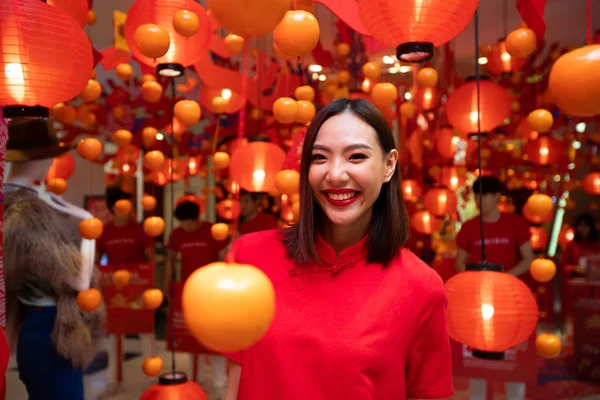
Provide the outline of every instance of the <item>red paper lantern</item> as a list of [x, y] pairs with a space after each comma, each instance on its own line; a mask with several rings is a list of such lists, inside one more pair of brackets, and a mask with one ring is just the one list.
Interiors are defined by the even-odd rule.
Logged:
[[141, 395], [140, 400], [185, 400], [189, 399], [200, 400], [208, 400], [208, 398], [201, 386], [193, 382], [189, 381], [183, 373], [176, 372], [175, 374], [171, 373], [161, 376], [158, 383], [151, 386]]
[[450, 278], [445, 285], [448, 304], [446, 311], [448, 331], [450, 336], [456, 341], [467, 345], [475, 350], [487, 352], [502, 352], [509, 348], [525, 341], [532, 335], [536, 327], [538, 319], [538, 307], [535, 299], [530, 289], [519, 279], [506, 273], [490, 271], [467, 271]]
[[454, 129], [451, 127], [445, 127], [436, 132], [436, 148], [441, 156], [446, 159], [451, 159], [455, 157], [456, 153], [460, 150], [464, 151], [465, 156], [475, 148], [474, 142], [468, 141], [466, 134]]
[[569, 242], [571, 242], [574, 238], [575, 233], [573, 228], [569, 227], [564, 227], [559, 234], [558, 240], [560, 245], [563, 250], [563, 252]]
[[471, 19], [478, 5], [478, 0], [421, 0], [418, 5], [413, 1], [383, 0], [358, 0], [359, 13], [367, 29], [375, 39], [383, 44], [396, 48], [398, 60], [409, 62], [423, 62], [432, 58], [434, 48], [448, 42], [459, 34], [467, 25]]
[[[195, 63], [205, 56], [212, 35], [211, 28], [211, 21], [203, 7], [193, 0], [136, 0], [129, 9], [124, 28], [124, 35], [128, 45], [135, 59], [146, 65], [154, 67], [160, 64], [175, 64], [183, 67], [187, 67]], [[143, 24], [156, 24], [168, 30], [171, 40], [171, 44], [168, 51], [163, 57], [152, 59], [145, 56], [137, 49], [134, 38], [136, 29]], [[188, 38], [178, 33], [173, 26], [173, 20], [175, 13], [181, 10], [187, 10], [196, 14], [199, 21], [199, 29], [194, 35]]]
[[[92, 48], [89, 40], [82, 29], [64, 12], [39, 0], [5, 0], [0, 3], [0, 106], [24, 106], [31, 107], [38, 106], [48, 108], [76, 97], [87, 84], [93, 67]], [[35, 116], [47, 116], [47, 110], [28, 109], [25, 114]], [[4, 117], [12, 117], [14, 109], [5, 108]]]
[[271, 142], [251, 142], [244, 146], [239, 147], [232, 155], [229, 168], [231, 179], [238, 183], [242, 189], [252, 192], [269, 192], [275, 188], [275, 182], [276, 174], [281, 170], [286, 157], [285, 152], [278, 146]]
[[442, 220], [434, 217], [429, 211], [423, 210], [416, 213], [412, 216], [410, 220], [412, 228], [417, 232], [423, 234], [429, 235], [437, 231], [441, 228], [442, 224]]
[[488, 71], [495, 75], [499, 75], [520, 70], [524, 65], [527, 60], [526, 58], [517, 58], [510, 55], [506, 49], [506, 45], [504, 40], [502, 40], [493, 45], [490, 52], [487, 57], [488, 59], [487, 67]]
[[426, 88], [422, 87], [417, 92], [414, 97], [415, 104], [419, 110], [424, 111], [428, 111], [434, 109], [438, 104], [439, 100], [439, 96], [435, 87], [430, 87]]
[[442, 217], [456, 212], [458, 201], [456, 194], [452, 190], [441, 186], [430, 189], [425, 195], [424, 200], [424, 204], [426, 208], [433, 216]]
[[422, 189], [416, 180], [410, 179], [402, 182], [401, 188], [404, 200], [409, 202], [413, 202], [418, 200], [422, 194]]
[[[446, 112], [448, 120], [453, 127], [467, 134], [473, 135], [477, 133], [477, 85], [475, 79], [469, 78], [467, 82], [452, 92], [448, 98], [446, 105]], [[488, 133], [503, 123], [505, 119], [510, 115], [510, 97], [506, 89], [484, 77], [480, 82], [480, 117], [481, 133]]]
[[553, 164], [559, 161], [561, 157], [563, 142], [550, 136], [539, 136], [538, 138], [528, 143], [525, 148], [525, 153], [527, 156], [529, 161], [542, 166]]
[[441, 170], [440, 179], [440, 183], [451, 190], [455, 191], [464, 185], [466, 181], [466, 171], [464, 168], [460, 169], [454, 166], [444, 166]]
[[87, 24], [88, 20], [88, 6], [89, 4], [88, 0], [46, 0], [47, 4], [54, 6], [60, 9], [64, 12], [68, 14], [82, 27]]
[[530, 236], [531, 234], [530, 240], [531, 246], [534, 251], [543, 251], [547, 246], [549, 239], [549, 235], [544, 228], [535, 226], [530, 226]]
[[600, 195], [600, 172], [591, 172], [586, 174], [582, 181], [582, 185], [585, 192], [594, 195]]

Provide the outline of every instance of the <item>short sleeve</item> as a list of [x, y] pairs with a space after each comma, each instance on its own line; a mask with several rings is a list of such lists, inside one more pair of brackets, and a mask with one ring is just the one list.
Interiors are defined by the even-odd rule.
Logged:
[[470, 250], [468, 242], [469, 238], [468, 237], [468, 224], [464, 223], [461, 228], [456, 237], [456, 243], [459, 249], [461, 249], [467, 252], [469, 254]]
[[530, 229], [528, 224], [523, 218], [519, 216], [515, 216], [517, 221], [514, 221], [514, 225], [516, 232], [517, 244], [519, 248], [526, 242], [530, 241], [531, 237]]
[[454, 393], [452, 378], [452, 360], [451, 351], [445, 316], [445, 311], [447, 302], [442, 280], [434, 270], [431, 271], [429, 300], [422, 317], [408, 352], [406, 373], [407, 391], [407, 399], [435, 399], [451, 397]]

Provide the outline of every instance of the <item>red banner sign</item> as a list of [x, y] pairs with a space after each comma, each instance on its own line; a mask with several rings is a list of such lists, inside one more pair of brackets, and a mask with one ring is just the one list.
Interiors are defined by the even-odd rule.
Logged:
[[536, 354], [535, 343], [535, 336], [532, 336], [529, 340], [517, 346], [506, 351], [504, 360], [488, 360], [473, 357], [471, 351], [467, 346], [451, 340], [451, 344], [453, 361], [453, 374], [458, 376], [499, 381], [504, 382], [523, 382], [529, 385], [537, 385], [537, 381], [538, 367], [541, 363], [541, 358]]
[[[198, 354], [218, 354], [201, 345], [192, 335], [188, 329], [183, 318], [182, 305], [182, 300], [183, 283], [179, 282], [173, 282], [174, 289], [173, 303], [174, 313], [173, 325], [174, 335], [174, 346], [176, 351]], [[171, 324], [169, 324], [167, 334], [167, 346], [169, 351], [172, 350], [171, 343]]]
[[[152, 263], [137, 263], [135, 264], [124, 264], [117, 266], [99, 266], [101, 277], [103, 300], [106, 306], [107, 314], [106, 330], [108, 334], [137, 334], [154, 332], [154, 311], [146, 309], [143, 305], [142, 296], [145, 290], [153, 287], [154, 277], [154, 269]], [[113, 283], [113, 273], [119, 269], [127, 269], [130, 273], [130, 282], [122, 288], [117, 288]]]

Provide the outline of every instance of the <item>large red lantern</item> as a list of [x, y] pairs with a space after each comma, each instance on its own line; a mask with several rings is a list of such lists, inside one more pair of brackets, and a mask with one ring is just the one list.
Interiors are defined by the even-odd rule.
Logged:
[[229, 168], [231, 179], [238, 183], [242, 189], [252, 192], [269, 192], [275, 188], [275, 182], [276, 174], [281, 170], [286, 157], [285, 152], [278, 146], [272, 143], [266, 142], [256, 141], [240, 147], [233, 152]]
[[585, 192], [589, 194], [596, 195], [600, 195], [600, 172], [591, 172], [586, 174], [582, 181], [582, 186]]
[[527, 156], [529, 161], [542, 166], [554, 164], [561, 158], [561, 152], [563, 144], [561, 140], [545, 135], [543, 135], [528, 143], [525, 148], [525, 153]]
[[[455, 128], [471, 136], [476, 135], [478, 130], [477, 111], [477, 84], [474, 78], [468, 78], [465, 84], [453, 91], [448, 98], [446, 105], [446, 112], [448, 120]], [[480, 124], [482, 133], [488, 133], [503, 123], [505, 119], [510, 115], [510, 97], [506, 89], [484, 77], [480, 82]]]
[[425, 195], [424, 200], [424, 204], [426, 208], [433, 216], [442, 217], [449, 215], [456, 212], [458, 201], [456, 194], [451, 190], [442, 186], [441, 186], [430, 189]]
[[434, 217], [429, 211], [423, 210], [412, 215], [410, 221], [412, 229], [418, 233], [429, 235], [437, 231], [441, 228], [442, 224], [442, 220]]
[[[211, 21], [203, 7], [193, 0], [136, 0], [129, 8], [124, 28], [124, 35], [128, 45], [134, 57], [143, 64], [153, 67], [158, 66], [159, 73], [166, 76], [178, 76], [183, 73], [183, 68], [192, 65], [205, 56], [212, 35], [211, 28]], [[168, 31], [171, 39], [169, 50], [163, 57], [152, 59], [143, 55], [138, 49], [134, 38], [137, 28], [145, 24], [154, 24], [159, 25]], [[177, 32], [173, 25], [173, 18], [176, 12], [181, 10], [186, 10], [195, 13], [199, 21], [199, 27], [196, 33], [190, 37], [186, 37]]]
[[141, 395], [140, 400], [185, 400], [189, 399], [200, 400], [208, 400], [208, 398], [201, 386], [188, 380], [185, 374], [178, 372], [166, 374], [160, 377], [158, 383], [151, 386]]
[[[446, 311], [449, 336], [458, 342], [470, 346], [477, 357], [502, 359], [505, 350], [525, 341], [534, 333], [539, 316], [537, 303], [530, 289], [519, 279], [506, 273], [498, 272], [501, 266], [485, 265], [489, 269], [496, 268], [496, 270], [468, 270], [449, 279], [445, 285], [448, 304]], [[473, 268], [483, 268], [483, 265], [477, 265]]]
[[4, 117], [9, 118], [19, 116], [48, 117], [48, 108], [77, 96], [87, 84], [93, 67], [92, 47], [89, 40], [82, 29], [64, 12], [39, 0], [3, 0], [0, 4], [0, 107], [4, 107]]
[[412, 1], [384, 0], [358, 0], [359, 12], [366, 27], [371, 35], [381, 43], [396, 48], [398, 60], [406, 62], [423, 62], [432, 58], [435, 47], [442, 45], [456, 37], [467, 25], [471, 19], [478, 5], [478, 0], [422, 0], [418, 2]]
[[510, 55], [507, 51], [505, 41], [503, 40], [493, 45], [487, 57], [488, 61], [487, 66], [488, 71], [495, 75], [507, 74], [521, 69], [527, 60], [526, 58], [517, 58]]
[[55, 6], [71, 16], [79, 25], [83, 27], [88, 22], [88, 16], [89, 4], [88, 0], [46, 0], [47, 4]]

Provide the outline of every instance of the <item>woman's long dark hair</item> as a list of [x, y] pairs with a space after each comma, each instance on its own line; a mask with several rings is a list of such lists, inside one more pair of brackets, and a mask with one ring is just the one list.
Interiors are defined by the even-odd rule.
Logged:
[[[580, 214], [576, 219], [575, 226], [574, 224], [575, 230], [574, 241], [578, 243], [582, 242], [582, 241], [586, 240], [590, 242], [595, 242], [600, 240], [600, 234], [597, 228], [594, 218], [589, 214]], [[587, 238], [582, 238], [577, 228], [580, 224], [584, 224], [590, 227], [590, 230]]]
[[[375, 129], [383, 154], [387, 154], [395, 148], [394, 138], [386, 119], [376, 107], [364, 99], [339, 99], [327, 105], [317, 113], [307, 131], [304, 143], [301, 159], [300, 182], [300, 215], [298, 223], [284, 231], [284, 237], [283, 241], [287, 249], [288, 257], [300, 264], [319, 261], [315, 248], [316, 236], [316, 230], [325, 216], [323, 212], [316, 202], [308, 180], [308, 175], [311, 163], [312, 149], [318, 133], [322, 125], [331, 117], [348, 112], [360, 118]], [[401, 191], [400, 177], [398, 168], [396, 168], [390, 181], [383, 184], [379, 196], [373, 205], [370, 232], [367, 243], [368, 247], [367, 263], [380, 263], [385, 267], [392, 261], [407, 239], [409, 232], [409, 225], [407, 212]]]

